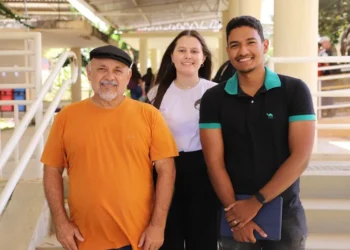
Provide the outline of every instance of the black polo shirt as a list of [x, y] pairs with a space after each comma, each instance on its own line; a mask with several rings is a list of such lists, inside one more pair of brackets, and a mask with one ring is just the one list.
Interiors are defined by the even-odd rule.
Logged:
[[[264, 84], [254, 97], [246, 95], [239, 86], [237, 73], [225, 83], [216, 86], [208, 90], [202, 97], [200, 111], [200, 129], [221, 128], [224, 142], [224, 158], [227, 170], [233, 185], [236, 194], [253, 194], [262, 188], [270, 180], [277, 170], [290, 155], [288, 139], [288, 133], [289, 123], [297, 121], [316, 120], [310, 91], [304, 82], [299, 79], [277, 74], [265, 68], [265, 77]], [[296, 207], [300, 205], [299, 194], [299, 180], [298, 180], [282, 194], [285, 207]]]

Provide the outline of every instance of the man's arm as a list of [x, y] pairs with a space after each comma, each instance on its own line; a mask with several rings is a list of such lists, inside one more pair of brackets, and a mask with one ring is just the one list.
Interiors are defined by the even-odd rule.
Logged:
[[224, 158], [224, 148], [222, 135], [221, 128], [208, 129], [200, 128], [200, 135], [202, 147], [207, 167], [209, 176], [212, 184], [217, 195], [224, 207], [227, 207], [231, 204], [235, 202], [235, 196], [232, 184], [225, 167]]
[[64, 201], [63, 180], [62, 175], [64, 168], [50, 167], [45, 165], [44, 170], [44, 188], [47, 200], [49, 204], [50, 209], [53, 221], [56, 228], [56, 236], [58, 240], [66, 250], [78, 250], [77, 244], [75, 240], [84, 241], [84, 239], [76, 225], [75, 225], [69, 220], [66, 212], [64, 206]]
[[175, 177], [175, 166], [173, 158], [164, 159], [155, 161], [155, 168], [158, 176], [157, 179], [156, 189], [155, 196], [155, 202], [150, 224], [154, 226], [159, 227], [165, 228], [166, 220], [173, 194], [174, 189]]
[[[275, 173], [271, 179], [263, 188], [259, 190], [264, 197], [266, 202], [270, 201], [281, 194], [288, 188], [300, 177], [307, 166], [311, 155], [314, 141], [315, 131], [315, 114], [311, 94], [309, 89], [305, 83], [300, 80], [286, 85], [288, 110], [289, 120], [289, 128], [288, 135], [290, 155], [282, 164]], [[261, 204], [254, 195], [253, 198], [246, 201], [240, 201], [230, 207], [235, 207], [235, 217], [233, 219], [238, 228], [242, 228], [247, 222], [254, 218], [256, 214], [261, 207]]]
[[165, 158], [167, 159], [155, 160], [155, 167], [158, 176], [157, 179], [155, 197], [155, 202], [150, 222], [148, 226], [141, 236], [139, 242], [138, 247], [142, 247], [143, 250], [148, 250], [159, 249], [162, 245], [164, 241], [164, 232], [168, 213], [171, 202], [174, 189], [175, 177], [175, 167], [173, 158]]
[[[264, 196], [266, 202], [269, 202], [282, 193], [288, 188], [300, 177], [307, 166], [312, 152], [315, 132], [315, 121], [298, 121], [289, 123], [289, 139], [290, 155], [287, 159], [277, 171], [272, 178], [259, 192]], [[247, 223], [253, 219], [261, 207], [261, 205], [254, 196], [252, 198], [244, 201], [239, 201], [229, 206], [229, 209], [235, 207], [234, 216], [230, 217], [229, 219], [231, 227], [239, 229], [243, 228]]]
[[63, 167], [61, 168], [45, 166], [44, 169], [44, 187], [45, 193], [51, 212], [54, 224], [57, 225], [63, 222], [68, 222], [68, 217], [64, 207], [63, 180], [62, 176], [64, 169]]
[[285, 161], [272, 178], [260, 191], [265, 198], [267, 202], [272, 200], [283, 192], [295, 182], [302, 174], [307, 167], [309, 160], [311, 156], [314, 142], [315, 130], [315, 121], [299, 121], [295, 122], [291, 122], [289, 125], [289, 145], [291, 154], [290, 154], [289, 158]]

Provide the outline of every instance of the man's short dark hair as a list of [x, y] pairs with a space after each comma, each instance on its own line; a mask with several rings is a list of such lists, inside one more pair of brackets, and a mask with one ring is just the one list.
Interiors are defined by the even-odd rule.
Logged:
[[256, 30], [261, 38], [261, 41], [264, 41], [263, 28], [260, 21], [254, 17], [250, 16], [239, 16], [230, 20], [226, 27], [226, 40], [227, 42], [231, 31], [234, 29], [241, 27], [247, 26], [252, 28]]

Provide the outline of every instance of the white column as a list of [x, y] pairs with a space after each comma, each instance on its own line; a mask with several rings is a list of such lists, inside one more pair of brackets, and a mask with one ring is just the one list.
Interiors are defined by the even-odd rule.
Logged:
[[222, 12], [222, 23], [223, 27], [222, 30], [222, 38], [220, 42], [221, 46], [220, 48], [222, 57], [220, 61], [223, 63], [224, 62], [228, 59], [226, 51], [227, 44], [226, 35], [226, 26], [227, 24], [232, 18], [243, 15], [248, 15], [256, 17], [258, 19], [260, 19], [261, 11], [261, 1], [263, 0], [229, 0], [228, 3], [228, 10]]
[[159, 68], [160, 63], [159, 56], [160, 58], [159, 54], [160, 54], [158, 49], [151, 49], [151, 64], [152, 70], [153, 72], [157, 72]]
[[[288, 0], [278, 1], [274, 0], [274, 57], [304, 57], [317, 56], [318, 50], [317, 46], [318, 36], [318, 18], [319, 0]], [[302, 79], [309, 87], [312, 92], [317, 91], [317, 62], [313, 63], [304, 63], [282, 64], [277, 64], [275, 67], [275, 71], [279, 73], [288, 75]], [[315, 109], [316, 111], [317, 98], [313, 99]]]
[[78, 75], [78, 77], [75, 83], [71, 85], [71, 101], [72, 103], [76, 102], [81, 101], [82, 97], [81, 77], [82, 60], [80, 48], [71, 48], [71, 51], [75, 53], [77, 57]]
[[[317, 47], [318, 31], [318, 0], [285, 0], [281, 1], [275, 1], [274, 28], [274, 57], [302, 57], [317, 56], [318, 51]], [[275, 67], [276, 72], [286, 74], [300, 78], [306, 82], [312, 91], [316, 91], [317, 87], [317, 63], [294, 63], [292, 64], [277, 64]]]
[[[221, 54], [219, 62], [220, 64], [219, 68], [224, 62], [225, 62], [228, 60], [228, 56], [226, 50], [227, 45], [226, 32], [226, 27], [229, 20], [230, 20], [229, 15], [229, 11], [223, 11], [222, 14], [222, 25], [223, 25], [221, 33], [221, 37], [219, 40], [219, 53]], [[230, 5], [229, 8], [230, 10]]]
[[240, 15], [240, 2], [242, 1], [238, 0], [229, 0], [228, 3], [228, 18], [229, 20]]
[[228, 13], [229, 19], [231, 19], [238, 16], [245, 15], [247, 15], [254, 16], [255, 18], [260, 19], [261, 13], [261, 8], [262, 0], [229, 0], [229, 5], [228, 9], [229, 15]]
[[141, 75], [143, 75], [145, 74], [147, 69], [148, 51], [148, 42], [147, 38], [140, 38], [139, 43], [140, 43], [139, 46], [140, 50], [139, 51], [139, 55], [140, 71]]
[[[239, 0], [239, 15], [249, 15], [254, 17], [260, 20], [261, 12], [261, 0]], [[277, 2], [279, 1], [282, 2], [284, 1], [276, 0], [274, 1]], [[235, 3], [238, 0], [234, 0]]]

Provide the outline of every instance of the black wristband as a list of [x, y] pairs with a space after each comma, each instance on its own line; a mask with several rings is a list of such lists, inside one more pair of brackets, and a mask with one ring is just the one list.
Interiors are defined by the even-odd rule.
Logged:
[[255, 196], [258, 201], [263, 205], [266, 204], [265, 198], [259, 191], [255, 193]]

